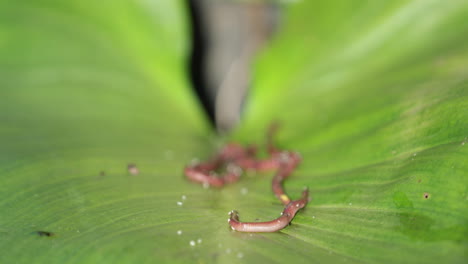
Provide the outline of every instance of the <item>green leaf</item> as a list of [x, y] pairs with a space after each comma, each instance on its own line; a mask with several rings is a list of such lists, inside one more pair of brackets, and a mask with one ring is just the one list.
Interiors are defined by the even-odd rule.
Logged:
[[[463, 263], [468, 251], [467, 164], [467, 119], [468, 4], [464, 1], [303, 1], [285, 6], [284, 23], [274, 41], [258, 59], [253, 87], [241, 125], [232, 138], [240, 141], [262, 144], [266, 126], [275, 119], [283, 122], [276, 141], [284, 148], [298, 150], [303, 156], [303, 163], [284, 185], [293, 198], [299, 197], [302, 186], [309, 186], [313, 201], [293, 219], [291, 226], [277, 233], [249, 234], [230, 231], [226, 222], [228, 210], [237, 209], [243, 221], [270, 220], [278, 216], [283, 208], [270, 191], [271, 174], [248, 174], [239, 182], [221, 190], [204, 189], [183, 179], [182, 168], [194, 158], [205, 159], [214, 151], [215, 140], [189, 88], [185, 68], [188, 46], [186, 10], [182, 0], [148, 1], [8, 1], [0, 1], [0, 263], [237, 263], [401, 263]], [[134, 176], [126, 170], [129, 163], [135, 163], [140, 173]], [[52, 232], [50, 236], [40, 235], [38, 231]]]
[[[468, 228], [467, 179], [468, 85], [468, 23], [468, 5], [466, 1], [371, 1], [358, 4], [352, 1], [304, 1], [288, 9], [285, 25], [277, 39], [262, 55], [257, 67], [255, 84], [245, 116], [245, 122], [236, 135], [238, 139], [262, 138], [262, 131], [257, 128], [273, 120], [280, 120], [283, 124], [278, 141], [286, 147], [298, 150], [305, 157], [301, 167], [287, 184], [287, 188], [296, 192], [302, 186], [309, 186], [313, 199], [309, 206], [293, 220], [294, 227], [283, 231], [296, 240], [328, 250], [337, 257], [332, 262], [340, 262], [339, 256], [363, 262], [378, 263], [407, 263], [466, 262]], [[315, 254], [309, 253], [311, 260]]]

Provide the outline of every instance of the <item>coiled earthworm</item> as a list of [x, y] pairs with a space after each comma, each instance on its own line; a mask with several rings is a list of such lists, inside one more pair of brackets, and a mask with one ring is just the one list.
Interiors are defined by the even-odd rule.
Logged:
[[[272, 138], [278, 126], [274, 123], [267, 132], [267, 150], [270, 155], [267, 159], [260, 160], [256, 158], [256, 147], [252, 146], [244, 147], [235, 143], [231, 143], [224, 146], [213, 159], [185, 167], [185, 174], [188, 179], [194, 182], [201, 183], [205, 186], [221, 187], [227, 184], [233, 183], [239, 180], [243, 170], [267, 171], [272, 170], [277, 170], [272, 182], [272, 190], [276, 197], [286, 206], [283, 211], [281, 216], [274, 220], [266, 222], [240, 222], [237, 211], [231, 211], [228, 221], [233, 230], [244, 232], [272, 232], [277, 231], [287, 226], [294, 217], [298, 210], [306, 206], [308, 199], [308, 189], [304, 190], [300, 199], [293, 201], [288, 197], [284, 190], [282, 185], [284, 181], [300, 163], [301, 159], [300, 155], [296, 152], [279, 150], [274, 146]], [[226, 172], [220, 175], [215, 172], [223, 166], [226, 166]]]
[[[211, 160], [187, 166], [184, 171], [188, 179], [194, 182], [216, 187], [221, 187], [226, 184], [236, 182], [240, 177], [242, 173], [242, 169], [248, 169], [258, 171], [267, 171], [277, 169], [279, 168], [279, 164], [282, 157], [282, 153], [275, 153], [267, 159], [261, 160], [257, 160], [255, 156], [256, 152], [256, 148], [252, 146], [245, 148], [237, 144], [232, 143], [227, 145]], [[226, 166], [226, 173], [219, 175], [214, 172], [223, 166]]]
[[206, 184], [209, 186], [220, 187], [224, 186], [225, 184], [229, 184], [237, 181], [240, 177], [242, 173], [242, 169], [234, 164], [228, 164], [227, 166], [226, 173], [220, 176], [213, 170], [215, 169], [210, 169], [212, 164], [203, 163], [201, 164], [189, 166], [185, 168], [185, 174], [190, 181]]

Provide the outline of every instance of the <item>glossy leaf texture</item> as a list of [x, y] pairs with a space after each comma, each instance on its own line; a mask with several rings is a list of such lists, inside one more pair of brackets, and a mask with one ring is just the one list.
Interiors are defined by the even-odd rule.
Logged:
[[368, 263], [461, 263], [467, 260], [468, 214], [467, 200], [468, 172], [467, 160], [468, 110], [468, 4], [464, 1], [302, 1], [288, 8], [282, 30], [274, 42], [262, 55], [257, 64], [254, 87], [244, 116], [245, 121], [236, 138], [261, 137], [258, 127], [261, 122], [265, 127], [270, 120], [278, 120], [283, 123], [278, 142], [301, 153], [305, 159], [296, 176], [291, 178], [286, 187], [294, 190], [304, 186], [309, 186], [313, 200], [304, 212], [296, 217], [291, 228], [282, 232], [297, 241], [322, 248], [333, 255]]
[[[184, 220], [184, 216], [173, 212], [179, 195], [179, 184], [191, 187], [182, 176], [182, 168], [194, 152], [202, 152], [209, 144], [210, 130], [190, 89], [186, 69], [186, 59], [190, 46], [185, 2], [181, 1], [0, 1], [0, 263], [131, 263], [169, 259], [180, 252], [165, 234], [176, 235], [167, 226]], [[127, 169], [128, 164], [135, 164], [140, 175], [132, 175]], [[40, 236], [38, 231], [51, 232], [52, 236]], [[191, 255], [181, 256], [186, 261], [191, 261]]]
[[[292, 224], [281, 232], [264, 234], [238, 233], [230, 230], [226, 221], [230, 210], [237, 209], [243, 221], [261, 221], [275, 219], [283, 209], [270, 190], [271, 174], [248, 173], [237, 183], [222, 189], [205, 189], [184, 179], [181, 169], [192, 160], [208, 158], [218, 144], [191, 92], [185, 69], [189, 39], [185, 1], [60, 1], [56, 0], [14, 1], [0, 1], [0, 263], [407, 263], [463, 263], [466, 259], [468, 230], [467, 175], [468, 37], [468, 4], [464, 1], [289, 1], [282, 4], [284, 10], [283, 23], [271, 45], [259, 57], [254, 71], [255, 80], [247, 102], [243, 121], [231, 138], [240, 142], [264, 144], [265, 127], [274, 120], [283, 124], [276, 140], [282, 148], [299, 150], [303, 157], [302, 165], [286, 182], [286, 191], [295, 199], [305, 185], [310, 188], [312, 200], [308, 207], [298, 213]], [[134, 163], [140, 172], [133, 176], [126, 167]]]

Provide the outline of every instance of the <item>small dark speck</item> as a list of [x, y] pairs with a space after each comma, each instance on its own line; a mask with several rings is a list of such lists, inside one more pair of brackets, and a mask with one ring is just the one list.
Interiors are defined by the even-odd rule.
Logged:
[[418, 183], [421, 183], [421, 179], [418, 179]]
[[105, 171], [100, 171], [99, 175], [101, 176], [105, 176], [106, 175]]
[[42, 237], [43, 236], [45, 236], [50, 237], [55, 235], [54, 233], [46, 231], [37, 231], [37, 234]]
[[139, 170], [136, 165], [136, 164], [135, 164], [132, 163], [128, 164], [127, 168], [129, 173], [132, 175], [137, 175], [139, 174]]
[[425, 192], [427, 193], [424, 193], [424, 198], [427, 199], [430, 197], [429, 193]]

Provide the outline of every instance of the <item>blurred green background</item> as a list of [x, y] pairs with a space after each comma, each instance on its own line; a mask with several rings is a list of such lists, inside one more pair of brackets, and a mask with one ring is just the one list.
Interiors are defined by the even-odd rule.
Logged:
[[[237, 209], [244, 221], [271, 220], [283, 209], [270, 190], [271, 174], [247, 175], [239, 182], [221, 190], [209, 189], [187, 182], [182, 173], [183, 167], [193, 159], [207, 159], [225, 139], [215, 134], [195, 96], [187, 72], [187, 60], [190, 50], [190, 26], [186, 1], [126, 1], [50, 0], [20, 1], [0, 0], [0, 263], [379, 263], [464, 263], [468, 256], [467, 160], [468, 112], [468, 2], [460, 0], [446, 1], [427, 0], [357, 1], [278, 1], [283, 16], [276, 35], [261, 51], [255, 61], [251, 86], [240, 123], [227, 139], [262, 144], [266, 126], [276, 119], [283, 123], [276, 140], [282, 148], [298, 150], [304, 158], [301, 166], [285, 183], [286, 190], [295, 199], [304, 185], [309, 187], [313, 200], [304, 210], [300, 211], [290, 226], [277, 233], [258, 234], [238, 233], [230, 230], [226, 221], [228, 210]], [[126, 166], [133, 163], [138, 167], [139, 175], [129, 173]], [[53, 236], [39, 236], [37, 231], [53, 232]]]

